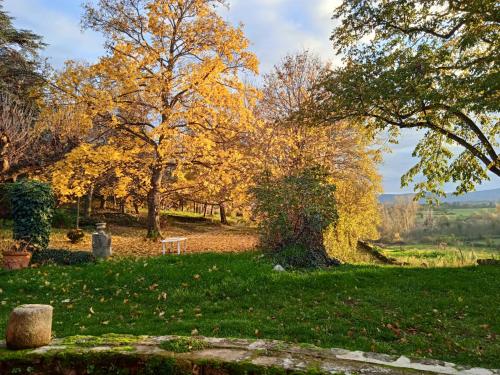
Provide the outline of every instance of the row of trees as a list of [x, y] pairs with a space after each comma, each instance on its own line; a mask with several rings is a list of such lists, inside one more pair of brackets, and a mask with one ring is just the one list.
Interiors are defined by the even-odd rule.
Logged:
[[[219, 206], [223, 219], [227, 206], [245, 211], [252, 207], [250, 188], [264, 170], [279, 178], [316, 164], [327, 169], [331, 182], [337, 185], [340, 217], [345, 238], [354, 243], [360, 235], [373, 233], [377, 218], [375, 204], [378, 185], [373, 152], [366, 150], [369, 143], [362, 127], [350, 122], [320, 124], [306, 116], [315, 104], [316, 87], [329, 71], [329, 67], [307, 52], [286, 57], [274, 70], [265, 76], [262, 91], [245, 83], [245, 74], [257, 74], [257, 58], [247, 50], [248, 42], [241, 29], [230, 25], [217, 14], [213, 1], [121, 1], [101, 0], [97, 6], [87, 5], [84, 19], [87, 26], [107, 35], [107, 54], [92, 66], [69, 61], [64, 70], [55, 74], [45, 88], [47, 105], [42, 108], [37, 122], [51, 129], [59, 120], [67, 134], [78, 134], [77, 145], [45, 171], [44, 178], [50, 179], [61, 201], [84, 197], [113, 195], [123, 202], [137, 206], [145, 204], [148, 209], [148, 236], [155, 237], [160, 233], [159, 208], [185, 200]], [[352, 207], [352, 200], [360, 203]]]
[[407, 238], [406, 236], [416, 227], [417, 221], [417, 214], [420, 207], [419, 203], [410, 197], [397, 197], [394, 202], [382, 204], [381, 207], [382, 225], [380, 227], [380, 234], [382, 239], [388, 241], [400, 241]]
[[[117, 197], [123, 205], [148, 206], [148, 237], [160, 235], [159, 208], [187, 200], [219, 207], [223, 216], [227, 209], [251, 210], [254, 206], [250, 189], [264, 172], [279, 180], [316, 165], [327, 173], [329, 183], [334, 183], [338, 218], [326, 235], [332, 247], [354, 247], [359, 237], [375, 237], [379, 217], [375, 198], [381, 187], [375, 166], [381, 157], [374, 141], [383, 133], [396, 143], [400, 129], [415, 128], [427, 132], [414, 151], [421, 160], [401, 179], [405, 185], [418, 175], [425, 178], [416, 184], [417, 190], [441, 194], [443, 182], [458, 181], [458, 194], [469, 190], [492, 174], [498, 174], [498, 97], [496, 74], [498, 58], [498, 23], [493, 16], [495, 4], [472, 0], [445, 3], [435, 0], [407, 3], [345, 0], [334, 14], [341, 22], [331, 38], [345, 58], [345, 65], [334, 70], [307, 52], [288, 56], [264, 77], [260, 90], [248, 83], [258, 72], [258, 60], [250, 51], [243, 30], [228, 23], [218, 13], [219, 0], [101, 0], [84, 5], [84, 25], [106, 36], [106, 53], [93, 65], [69, 61], [61, 72], [53, 72], [41, 64], [36, 52], [44, 45], [36, 34], [13, 29], [10, 19], [1, 10], [1, 53], [9, 58], [1, 59], [2, 117], [0, 132], [1, 181], [29, 173], [51, 181], [60, 201], [97, 195]], [[27, 81], [12, 79], [24, 74], [11, 68], [23, 66]], [[463, 146], [463, 152], [456, 157], [452, 146]]]

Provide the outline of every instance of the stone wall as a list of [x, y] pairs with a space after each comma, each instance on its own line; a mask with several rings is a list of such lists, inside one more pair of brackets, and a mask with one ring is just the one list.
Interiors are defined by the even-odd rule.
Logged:
[[461, 367], [450, 363], [432, 360], [411, 360], [403, 356], [399, 357], [372, 353], [355, 352], [339, 349], [324, 349], [308, 345], [289, 344], [279, 341], [167, 336], [158, 337], [117, 335], [111, 334], [99, 337], [87, 336], [78, 336], [54, 340], [50, 345], [32, 350], [12, 351], [6, 349], [5, 344], [0, 344], [0, 374], [31, 374], [44, 375], [61, 374], [68, 375], [91, 374], [197, 374], [213, 375], [234, 374], [390, 374], [435, 373], [455, 375], [500, 375], [500, 370], [493, 370]]

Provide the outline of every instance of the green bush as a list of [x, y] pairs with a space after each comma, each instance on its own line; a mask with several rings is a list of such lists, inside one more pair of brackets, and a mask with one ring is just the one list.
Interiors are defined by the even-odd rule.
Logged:
[[10, 201], [8, 191], [8, 185], [6, 184], [0, 184], [0, 219], [10, 219], [12, 215]]
[[29, 243], [34, 247], [38, 249], [44, 249], [48, 246], [51, 229], [51, 224], [54, 207], [54, 196], [50, 185], [38, 181], [28, 180], [23, 180], [9, 185], [9, 195], [12, 208], [13, 226], [13, 236], [14, 240], [25, 241]]
[[[307, 268], [314, 268], [318, 266], [315, 258], [311, 256], [310, 252], [302, 245], [289, 245], [282, 248], [278, 251], [272, 254], [271, 257], [272, 261], [276, 264], [279, 264], [288, 268], [302, 269]], [[336, 264], [340, 265], [340, 262], [336, 262], [336, 260], [332, 259], [331, 264], [332, 265]]]
[[46, 264], [69, 265], [79, 265], [88, 263], [95, 262], [95, 258], [92, 253], [85, 251], [74, 251], [54, 249], [45, 249], [45, 250], [34, 251], [31, 261], [31, 264], [45, 265]]
[[52, 222], [52, 226], [56, 228], [70, 228], [76, 225], [76, 215], [71, 209], [65, 208], [56, 208], [53, 213]]
[[[297, 172], [289, 176], [274, 178], [268, 175], [264, 175], [253, 192], [256, 199], [255, 211], [260, 221], [261, 242], [264, 248], [275, 253], [281, 253], [284, 263], [294, 267], [301, 263], [307, 267], [338, 264], [338, 262], [329, 258], [324, 247], [323, 233], [328, 226], [336, 222], [337, 216], [335, 196], [335, 186], [329, 182], [327, 173], [321, 167], [312, 167]], [[307, 261], [294, 262], [296, 250], [301, 249], [306, 254], [301, 254], [299, 258], [308, 257]], [[285, 261], [292, 252], [294, 254], [289, 261]]]

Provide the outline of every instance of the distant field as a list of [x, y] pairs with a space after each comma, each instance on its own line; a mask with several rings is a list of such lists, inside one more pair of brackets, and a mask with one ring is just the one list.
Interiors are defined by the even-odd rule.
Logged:
[[435, 246], [426, 244], [409, 244], [407, 245], [393, 245], [384, 247], [382, 252], [387, 256], [396, 259], [400, 262], [407, 263], [414, 266], [434, 267], [463, 266], [476, 264], [478, 259], [500, 259], [500, 250], [491, 248], [468, 248]]
[[473, 208], [475, 207], [459, 208], [440, 207], [435, 210], [436, 215], [443, 216], [448, 216], [453, 217], [457, 219], [465, 219], [475, 215], [479, 215], [491, 213], [495, 213], [497, 208], [491, 207], [487, 207]]

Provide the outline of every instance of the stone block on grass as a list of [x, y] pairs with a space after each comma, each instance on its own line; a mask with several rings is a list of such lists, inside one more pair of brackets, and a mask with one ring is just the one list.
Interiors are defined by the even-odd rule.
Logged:
[[35, 304], [28, 304], [16, 307], [11, 314], [7, 325], [6, 336], [6, 343], [8, 348], [14, 350], [21, 349], [36, 348], [50, 344], [52, 333], [52, 323], [53, 307], [49, 305]]

